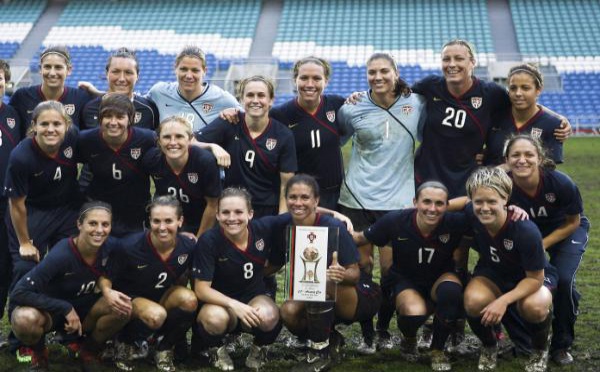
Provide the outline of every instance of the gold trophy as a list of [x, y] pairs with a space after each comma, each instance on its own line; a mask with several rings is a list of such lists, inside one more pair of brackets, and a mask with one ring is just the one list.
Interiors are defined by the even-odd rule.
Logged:
[[314, 232], [310, 232], [307, 237], [309, 242], [308, 246], [303, 250], [301, 257], [304, 267], [304, 271], [303, 276], [300, 282], [307, 283], [320, 283], [317, 276], [317, 266], [322, 257], [319, 252], [319, 250], [315, 247], [313, 243], [317, 236]]

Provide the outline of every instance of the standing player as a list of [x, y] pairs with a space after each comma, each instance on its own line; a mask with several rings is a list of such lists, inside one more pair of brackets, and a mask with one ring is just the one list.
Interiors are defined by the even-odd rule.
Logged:
[[[154, 129], [158, 126], [159, 122], [158, 110], [153, 102], [147, 98], [134, 93], [134, 89], [139, 75], [139, 64], [135, 52], [125, 48], [120, 48], [109, 56], [106, 66], [106, 77], [108, 84], [108, 93], [118, 93], [127, 95], [132, 101], [135, 108], [134, 125], [143, 128]], [[102, 98], [101, 96], [87, 103], [83, 110], [82, 127], [87, 129], [99, 126], [99, 108]]]
[[105, 201], [113, 206], [113, 224], [112, 235], [121, 236], [142, 230], [146, 219], [145, 206], [150, 199], [150, 183], [148, 174], [141, 167], [142, 159], [149, 150], [155, 147], [155, 135], [153, 131], [133, 126], [135, 114], [135, 109], [129, 97], [116, 93], [109, 93], [104, 96], [100, 105], [99, 120], [101, 127], [87, 130], [81, 132], [78, 144], [80, 150], [80, 161], [89, 165], [93, 178], [87, 190], [87, 196], [92, 199]]
[[44, 334], [53, 330], [78, 336], [88, 333], [80, 353], [80, 358], [87, 371], [98, 364], [98, 353], [105, 341], [120, 329], [127, 321], [127, 317], [122, 317], [112, 312], [107, 303], [101, 299], [95, 289], [100, 276], [104, 273], [109, 253], [115, 242], [107, 242], [111, 226], [111, 210], [108, 204], [101, 202], [89, 202], [82, 206], [77, 223], [79, 235], [65, 239], [57, 243], [40, 264], [19, 281], [11, 293], [11, 303], [16, 307], [12, 314], [11, 323], [13, 331], [20, 341], [33, 348], [31, 369], [46, 370], [48, 362], [48, 351], [44, 341]]
[[[489, 371], [495, 369], [497, 361], [497, 341], [492, 328], [503, 320], [509, 306], [514, 306], [529, 332], [532, 341], [533, 351], [530, 359], [525, 368], [528, 372], [545, 371], [548, 357], [548, 338], [552, 316], [549, 311], [552, 301], [552, 293], [543, 285], [545, 281], [544, 274], [546, 259], [539, 230], [532, 221], [510, 221], [507, 204], [511, 194], [512, 182], [510, 178], [501, 168], [479, 168], [469, 178], [466, 185], [468, 197], [472, 200], [472, 207], [468, 207], [466, 211], [471, 222], [476, 246], [480, 255], [478, 262], [464, 294], [464, 302], [468, 320], [471, 328], [483, 344], [478, 366], [480, 371]], [[553, 278], [546, 277], [551, 284]]]
[[[121, 239], [119, 249], [113, 251], [110, 258], [111, 263], [107, 280], [103, 281], [100, 288], [107, 301], [118, 312], [127, 307], [130, 300], [132, 322], [139, 321], [155, 332], [155, 338], [160, 341], [156, 347], [155, 358], [156, 367], [161, 371], [170, 372], [175, 370], [173, 363], [173, 348], [175, 343], [183, 337], [193, 322], [198, 304], [194, 292], [186, 287], [195, 240], [177, 233], [184, 222], [180, 203], [172, 196], [159, 196], [152, 201], [148, 207], [150, 218], [150, 231], [137, 233]], [[130, 370], [128, 364], [133, 346], [128, 333], [124, 332], [121, 336], [122, 340], [117, 349], [118, 366], [122, 369]]]
[[222, 110], [231, 107], [238, 107], [239, 105], [233, 96], [215, 85], [209, 84], [203, 80], [207, 71], [205, 54], [201, 49], [195, 46], [185, 46], [177, 56], [174, 65], [177, 81], [169, 83], [159, 82], [150, 89], [148, 95], [157, 105], [161, 121], [173, 115], [181, 116], [192, 124], [194, 132], [200, 130], [214, 120]]
[[[66, 47], [62, 46], [53, 46], [45, 49], [40, 56], [40, 71], [42, 78], [42, 84], [18, 89], [12, 96], [9, 104], [16, 109], [20, 116], [21, 122], [29, 124], [32, 119], [32, 113], [35, 107], [40, 103], [49, 100], [54, 100], [62, 103], [74, 126], [79, 128], [82, 120], [82, 114], [85, 104], [96, 97], [85, 90], [71, 87], [65, 86], [65, 79], [71, 74], [72, 68], [70, 55]], [[22, 128], [22, 136], [24, 136], [26, 128]]]
[[[423, 113], [425, 106], [423, 97], [417, 94], [411, 94], [407, 84], [400, 77], [398, 69], [392, 56], [384, 53], [375, 53], [367, 60], [367, 77], [370, 89], [366, 98], [354, 105], [344, 105], [339, 112], [338, 119], [347, 130], [353, 141], [352, 151], [339, 202], [342, 213], [350, 217], [355, 228], [360, 231], [364, 230], [388, 211], [410, 207], [414, 196], [414, 179], [413, 156], [417, 138], [418, 129], [424, 117]], [[380, 347], [389, 348], [393, 346], [387, 329], [393, 312], [393, 305], [389, 306], [387, 300], [391, 295], [391, 288], [383, 286], [384, 299], [377, 325]], [[367, 353], [374, 353], [373, 335], [369, 335], [360, 349]], [[388, 267], [392, 258], [385, 254], [389, 249], [381, 250], [382, 266]], [[363, 324], [365, 334], [373, 333], [372, 324]], [[366, 244], [364, 248], [371, 252], [367, 257], [372, 256], [372, 245]]]
[[550, 254], [550, 262], [558, 271], [558, 280], [553, 309], [554, 314], [551, 350], [552, 359], [561, 366], [574, 362], [569, 350], [574, 340], [574, 326], [578, 312], [580, 295], [575, 288], [575, 276], [588, 242], [589, 221], [583, 214], [583, 204], [578, 188], [568, 176], [556, 170], [552, 161], [545, 157], [540, 141], [529, 136], [517, 135], [508, 141], [506, 149], [506, 161], [515, 186], [511, 196], [511, 203], [519, 206], [529, 212], [533, 222], [541, 229], [543, 248]]
[[[481, 153], [493, 120], [509, 110], [510, 101], [505, 89], [494, 83], [482, 81], [472, 75], [476, 62], [472, 45], [464, 40], [454, 39], [445, 44], [442, 49], [442, 68], [443, 76], [429, 76], [413, 85], [412, 90], [426, 97], [427, 118], [423, 130], [422, 142], [415, 157], [415, 179], [417, 184], [429, 180], [438, 180], [448, 187], [450, 198], [465, 195], [464, 186], [469, 175], [477, 166], [476, 155]], [[555, 134], [559, 140], [564, 140], [570, 132], [570, 125]]]
[[[3, 103], [6, 85], [11, 80], [11, 73], [9, 64], [5, 61], [0, 59], [0, 185], [4, 185], [4, 179], [8, 165], [8, 160], [11, 152], [21, 140], [21, 126], [20, 117], [14, 108]], [[7, 229], [4, 219], [0, 223], [0, 320], [3, 316], [9, 287], [11, 280], [11, 261], [8, 243]], [[0, 217], [5, 216], [8, 206], [8, 200], [4, 195], [0, 195]], [[0, 347], [6, 346], [6, 341], [0, 332]]]
[[[77, 190], [77, 165], [75, 161], [77, 134], [63, 105], [56, 101], [45, 101], [36, 106], [32, 114], [33, 121], [29, 131], [30, 136], [19, 143], [11, 153], [8, 163], [5, 182], [5, 194], [9, 201], [9, 212], [6, 216], [6, 223], [8, 231], [8, 244], [13, 267], [11, 288], [44, 257], [48, 249], [61, 239], [70, 235], [76, 231], [75, 223], [80, 200]], [[17, 353], [17, 358], [23, 361], [31, 360], [25, 354], [31, 350], [20, 349]]]
[[538, 68], [530, 64], [522, 64], [511, 68], [508, 75], [508, 93], [512, 104], [510, 112], [507, 110], [500, 120], [495, 121], [488, 135], [483, 163], [490, 165], [498, 165], [504, 163], [504, 145], [511, 134], [531, 134], [532, 137], [540, 139], [556, 164], [563, 163], [562, 143], [555, 138], [554, 131], [560, 128], [561, 123], [560, 119], [542, 109], [536, 102], [543, 89], [543, 77]]
[[205, 345], [212, 348], [211, 353], [213, 366], [222, 370], [234, 370], [234, 364], [222, 343], [223, 336], [236, 330], [241, 330], [252, 333], [255, 337], [245, 364], [249, 368], [260, 369], [266, 361], [266, 346], [274, 342], [281, 329], [279, 310], [273, 299], [265, 295], [265, 286], [263, 281], [266, 263], [273, 252], [271, 216], [256, 220], [253, 217], [250, 194], [244, 189], [226, 188], [219, 198], [217, 217], [219, 224], [200, 237], [194, 255], [194, 263], [192, 273], [196, 295], [202, 304], [197, 319], [199, 332]]
[[215, 159], [208, 151], [189, 145], [194, 138], [191, 126], [184, 118], [177, 116], [172, 116], [165, 119], [158, 127], [158, 147], [149, 151], [144, 158], [143, 166], [153, 179], [156, 187], [155, 195], [171, 195], [179, 200], [183, 208], [184, 223], [181, 231], [187, 232], [198, 238], [205, 231], [213, 226], [216, 212], [217, 198], [221, 191], [219, 172]]
[[252, 194], [254, 215], [258, 217], [277, 214], [286, 211], [285, 197], [283, 190], [286, 183], [297, 169], [296, 154], [293, 136], [290, 130], [279, 122], [269, 117], [269, 111], [274, 101], [274, 88], [271, 82], [261, 76], [254, 76], [244, 79], [238, 86], [245, 113], [239, 113], [239, 119], [240, 125], [231, 125], [228, 121], [221, 119], [216, 119], [213, 123], [197, 132], [196, 137], [200, 142], [215, 143], [223, 147], [231, 156], [231, 167], [225, 171], [225, 186], [243, 186]]
[[384, 277], [392, 288], [392, 296], [398, 316], [398, 326], [404, 337], [402, 344], [402, 352], [408, 360], [415, 362], [418, 358], [416, 333], [435, 308], [433, 337], [431, 345], [431, 368], [435, 371], [444, 371], [452, 369], [450, 363], [444, 352], [445, 343], [462, 313], [462, 283], [457, 273], [466, 270], [467, 252], [456, 250], [463, 235], [469, 228], [466, 218], [462, 213], [446, 213], [448, 206], [448, 191], [440, 182], [424, 182], [417, 190], [413, 209], [389, 212], [363, 232], [354, 234], [354, 240], [359, 246], [370, 242], [379, 246], [383, 246], [391, 242], [393, 252], [391, 265]]

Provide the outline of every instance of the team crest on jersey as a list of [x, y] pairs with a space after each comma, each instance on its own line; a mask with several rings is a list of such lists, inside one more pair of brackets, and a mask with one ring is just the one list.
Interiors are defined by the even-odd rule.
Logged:
[[410, 105], [405, 105], [401, 107], [401, 109], [402, 113], [407, 116], [411, 114], [413, 110], [413, 107]]
[[16, 124], [16, 122], [14, 118], [7, 118], [7, 123], [8, 125], [11, 129], [15, 129], [14, 128]]
[[134, 118], [134, 122], [135, 124], [139, 123], [142, 117], [142, 113], [136, 111], [135, 114]]
[[482, 103], [482, 97], [471, 97], [471, 103], [473, 107], [473, 108], [477, 109], [481, 107]]
[[503, 242], [505, 249], [511, 251], [513, 247], [513, 241], [508, 239], [504, 239]]
[[255, 244], [256, 249], [259, 251], [263, 251], [265, 244], [263, 239], [259, 239]]
[[538, 139], [541, 138], [543, 130], [539, 128], [532, 128], [531, 133], [532, 138]]
[[209, 103], [205, 103], [202, 105], [202, 109], [204, 113], [208, 113], [213, 109], [214, 105]]
[[65, 112], [70, 116], [74, 114], [75, 112], [75, 105], [73, 104], [68, 104], [64, 105]]
[[73, 154], [73, 150], [71, 146], [70, 146], [66, 148], [65, 148], [63, 152], [65, 157], [69, 159], [72, 158]]
[[277, 144], [277, 140], [273, 138], [268, 138], [266, 141], [265, 145], [266, 147], [269, 151], [273, 150], [276, 146]]
[[197, 173], [193, 172], [195, 173], [188, 173], [188, 179], [192, 184], [196, 184], [197, 183], [199, 178]]
[[183, 254], [179, 256], [178, 255], [177, 262], [180, 264], [178, 265], [182, 265], [187, 261], [188, 255], [189, 254]]
[[545, 198], [548, 202], [553, 203], [556, 201], [556, 195], [553, 193], [547, 193], [546, 195], [545, 193]]
[[141, 153], [141, 148], [132, 148], [130, 151], [131, 156], [132, 158], [137, 160], [140, 157]]
[[450, 234], [443, 234], [439, 236], [439, 240], [444, 244], [448, 242], [450, 238]]
[[333, 110], [329, 111], [327, 111], [326, 114], [327, 119], [332, 123], [335, 121], [335, 116], [336, 118], [335, 111]]

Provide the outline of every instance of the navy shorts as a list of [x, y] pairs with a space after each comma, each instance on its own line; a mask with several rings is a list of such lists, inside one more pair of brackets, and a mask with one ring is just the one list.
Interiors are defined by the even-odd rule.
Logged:
[[[71, 302], [82, 324], [92, 308], [102, 295], [94, 293], [85, 296], [82, 298], [75, 301]], [[55, 313], [50, 313], [52, 320], [52, 326], [51, 331], [64, 332], [64, 328], [66, 321], [65, 314]]]
[[343, 205], [339, 205], [339, 212], [347, 216], [352, 222], [355, 231], [364, 231], [389, 211], [371, 210], [356, 209], [347, 207]]

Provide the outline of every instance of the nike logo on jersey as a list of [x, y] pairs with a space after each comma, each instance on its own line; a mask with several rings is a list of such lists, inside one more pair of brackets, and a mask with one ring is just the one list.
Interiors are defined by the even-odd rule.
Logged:
[[95, 158], [99, 156], [101, 154], [91, 154], [90, 156], [91, 158]]
[[408, 238], [404, 238], [398, 237], [397, 240], [400, 241], [405, 241], [410, 239]]
[[67, 272], [63, 275], [66, 276], [70, 276], [74, 274], [74, 272]]
[[224, 262], [228, 261], [228, 258], [224, 257], [225, 258], [219, 257], [218, 260], [220, 262]]
[[27, 110], [27, 114], [32, 114], [33, 112], [33, 110]]
[[297, 127], [295, 126], [299, 125], [299, 123], [293, 123], [295, 124], [291, 124], [287, 127], [291, 129], [292, 128]]
[[35, 172], [34, 177], [38, 177], [44, 174], [44, 171], [40, 171], [42, 172], [36, 173]]
[[169, 104], [165, 104], [165, 107], [171, 107], [174, 105]]
[[442, 99], [438, 97], [433, 97], [433, 101], [435, 102], [436, 101], [441, 101]]
[[574, 244], [581, 244], [583, 243], [575, 240], [571, 240], [571, 243]]
[[143, 265], [137, 265], [137, 269], [143, 269], [147, 267], [149, 265], [147, 264]]

